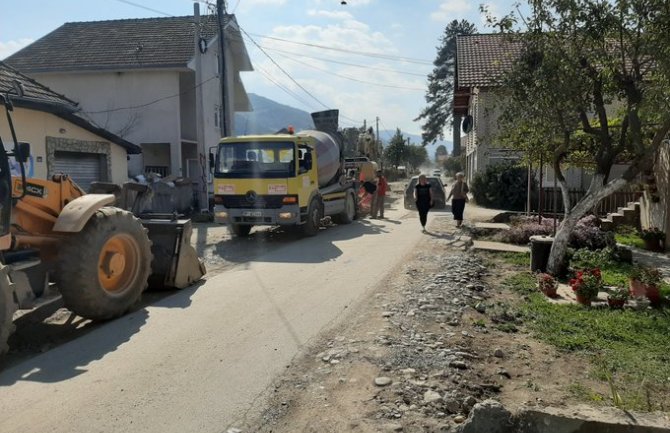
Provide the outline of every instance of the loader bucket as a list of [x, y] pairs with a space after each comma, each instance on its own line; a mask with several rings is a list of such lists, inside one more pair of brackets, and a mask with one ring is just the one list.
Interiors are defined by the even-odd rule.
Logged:
[[149, 214], [141, 216], [141, 222], [148, 230], [148, 236], [152, 243], [151, 250], [153, 255], [152, 270], [148, 282], [149, 289], [179, 289], [187, 287], [201, 279], [206, 272], [204, 264], [199, 258], [196, 251], [191, 244], [192, 225], [190, 219], [181, 219], [161, 218]]

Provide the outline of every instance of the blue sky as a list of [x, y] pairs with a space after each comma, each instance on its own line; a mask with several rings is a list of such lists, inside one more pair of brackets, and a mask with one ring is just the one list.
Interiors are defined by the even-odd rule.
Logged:
[[[312, 95], [306, 93], [286, 76], [249, 40], [246, 44], [256, 71], [243, 74], [242, 78], [248, 92], [252, 92], [307, 111], [316, 111], [325, 107], [339, 108], [344, 117], [341, 122], [344, 126], [359, 125], [366, 119], [369, 125], [379, 115], [381, 129], [399, 128], [410, 133], [420, 133], [420, 124], [412, 121], [424, 106], [426, 79], [446, 24], [453, 19], [468, 19], [477, 25], [480, 32], [491, 32], [484, 25], [479, 12], [479, 3], [466, 0], [348, 0], [345, 6], [337, 0], [229, 0], [228, 10], [235, 13], [239, 24], [285, 70]], [[193, 14], [192, 0], [24, 0], [5, 7], [0, 17], [0, 59], [5, 57], [67, 22], [186, 15]], [[508, 12], [511, 4], [508, 0], [487, 3], [493, 12]], [[278, 39], [336, 48], [332, 50], [282, 41]], [[203, 0], [200, 10], [205, 13], [207, 6]]]

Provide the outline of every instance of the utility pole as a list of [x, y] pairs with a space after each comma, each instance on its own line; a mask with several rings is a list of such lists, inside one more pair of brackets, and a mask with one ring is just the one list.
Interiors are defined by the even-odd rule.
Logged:
[[376, 149], [381, 163], [381, 158], [383, 151], [383, 147], [381, 144], [379, 133], [379, 118], [377, 115], [376, 120]]
[[219, 72], [221, 96], [221, 114], [220, 131], [221, 137], [226, 137], [230, 131], [228, 127], [229, 119], [227, 107], [228, 101], [227, 85], [226, 62], [225, 56], [226, 52], [224, 35], [225, 31], [224, 26], [224, 19], [226, 12], [226, 4], [225, 0], [217, 0], [217, 20], [219, 36]]
[[208, 184], [208, 174], [207, 153], [205, 147], [205, 130], [202, 79], [202, 68], [201, 27], [200, 12], [199, 3], [194, 2], [194, 12], [195, 30], [194, 34], [195, 72], [196, 129], [197, 151], [200, 174], [198, 189], [198, 204], [202, 212], [208, 211], [209, 207]]

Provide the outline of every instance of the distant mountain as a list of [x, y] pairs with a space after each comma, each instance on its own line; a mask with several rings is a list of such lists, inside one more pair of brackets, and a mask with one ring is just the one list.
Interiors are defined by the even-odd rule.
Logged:
[[[242, 112], [235, 113], [235, 127], [237, 135], [261, 134], [274, 133], [291, 125], [297, 131], [315, 128], [309, 112], [285, 105], [253, 93], [248, 93], [249, 98], [254, 111], [248, 113]], [[450, 153], [452, 149], [452, 141], [439, 141], [434, 144], [426, 146], [429, 157], [433, 160], [438, 146], [444, 144]], [[390, 137], [395, 134], [395, 130], [380, 130], [379, 134], [383, 144], [387, 145]], [[404, 137], [409, 137], [412, 144], [421, 144], [421, 136], [403, 132]]]
[[310, 114], [302, 110], [278, 103], [270, 99], [251, 93], [248, 94], [253, 110], [252, 112], [241, 112], [235, 113], [235, 127], [237, 135], [244, 135], [274, 133], [290, 125], [294, 127], [296, 131], [314, 128]]

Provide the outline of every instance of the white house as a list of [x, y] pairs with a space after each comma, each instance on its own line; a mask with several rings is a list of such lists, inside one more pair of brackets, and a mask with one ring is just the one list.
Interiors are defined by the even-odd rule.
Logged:
[[[127, 180], [127, 161], [129, 156], [142, 153], [140, 147], [91, 123], [77, 114], [78, 108], [76, 103], [17, 71], [0, 61], [0, 91], [4, 95], [8, 95], [14, 108], [12, 115], [17, 140], [31, 143], [31, 153], [26, 169], [26, 176], [49, 180], [55, 174], [64, 173], [69, 174], [78, 185], [87, 190], [93, 181], [121, 183]], [[0, 134], [6, 149], [13, 149], [13, 144], [9, 126], [4, 112], [0, 117]], [[13, 170], [12, 175], [20, 175]]]
[[[77, 102], [81, 109], [81, 114], [97, 125], [141, 146], [143, 153], [129, 160], [129, 174], [134, 175], [145, 172], [196, 178], [201, 162], [197, 149], [196, 91], [201, 85], [203, 98], [204, 140], [207, 147], [216, 145], [220, 136], [220, 124], [223, 112], [220, 101], [219, 39], [216, 15], [206, 15], [201, 18], [199, 27], [202, 41], [195, 41], [196, 20], [193, 16], [67, 23], [6, 59], [7, 63]], [[250, 111], [251, 107], [239, 73], [253, 69], [234, 15], [226, 15], [224, 19], [225, 58], [228, 93], [226, 108], [232, 123], [233, 111]], [[196, 45], [202, 54], [202, 81], [196, 82], [195, 61]]]

